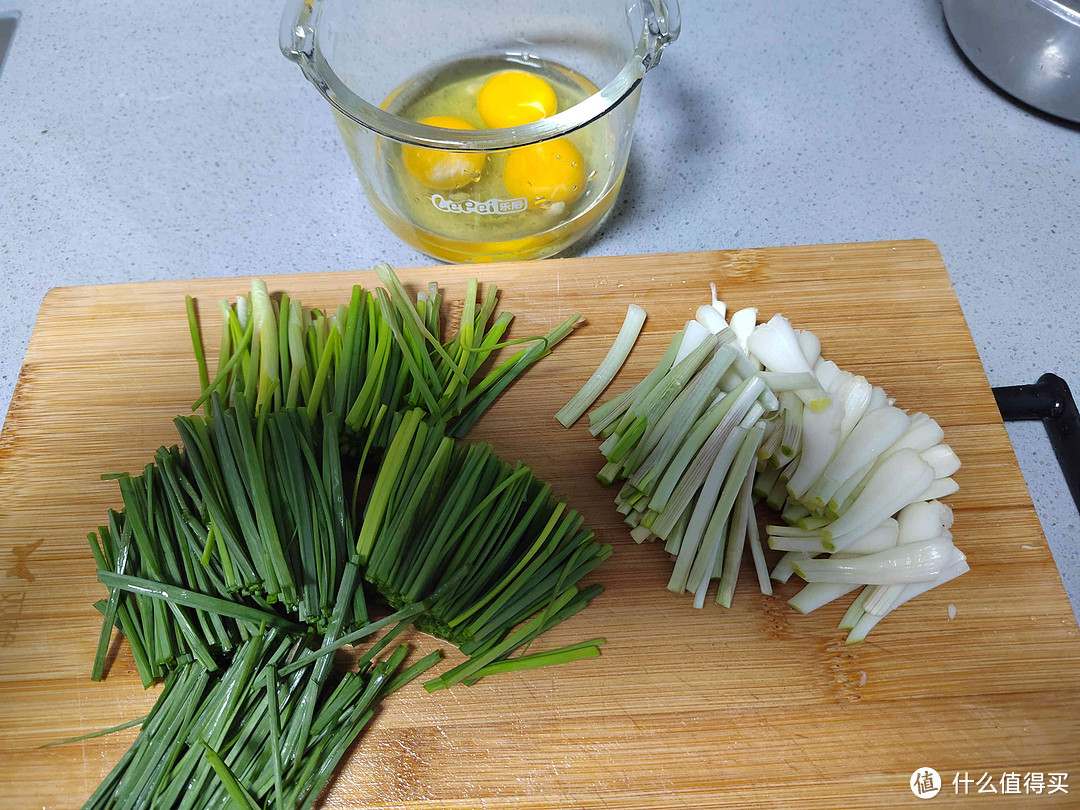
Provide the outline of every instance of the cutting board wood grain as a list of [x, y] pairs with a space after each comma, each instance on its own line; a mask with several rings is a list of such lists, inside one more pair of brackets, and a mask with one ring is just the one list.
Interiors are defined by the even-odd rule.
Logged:
[[[1009, 796], [1010, 805], [1052, 806], [1080, 793], [1080, 645], [1078, 631], [945, 268], [933, 243], [913, 241], [411, 269], [400, 273], [412, 290], [433, 279], [441, 283], [452, 319], [469, 275], [500, 286], [502, 309], [517, 313], [512, 336], [538, 335], [577, 311], [587, 322], [504, 395], [471, 435], [531, 465], [579, 510], [615, 554], [596, 574], [608, 589], [593, 605], [542, 640], [552, 646], [598, 635], [608, 638], [601, 658], [428, 695], [415, 684], [388, 699], [345, 763], [324, 800], [328, 808], [718, 808], [756, 806], [868, 807], [918, 805], [908, 783], [915, 768], [934, 767], [947, 782], [935, 802], [955, 799], [952, 775], [1069, 772], [1076, 783], [1070, 794]], [[794, 583], [765, 598], [745, 567], [730, 611], [709, 602], [703, 611], [664, 589], [671, 565], [660, 546], [634, 544], [594, 476], [601, 456], [583, 421], [566, 431], [552, 417], [602, 359], [631, 301], [647, 308], [648, 322], [631, 357], [605, 396], [624, 390], [652, 367], [672, 335], [708, 297], [711, 281], [731, 308], [757, 306], [763, 319], [778, 311], [820, 335], [826, 357], [884, 387], [900, 406], [934, 415], [964, 463], [954, 497], [956, 544], [968, 554], [972, 573], [905, 606], [877, 627], [866, 643], [849, 647], [836, 627], [846, 603], [800, 617], [785, 605]], [[118, 759], [137, 731], [41, 750], [40, 744], [98, 729], [145, 713], [157, 692], [141, 690], [126, 645], [114, 642], [109, 676], [102, 684], [88, 679], [100, 622], [91, 604], [103, 596], [85, 538], [120, 501], [115, 483], [98, 479], [101, 472], [139, 471], [159, 445], [177, 442], [171, 419], [197, 396], [198, 381], [188, 342], [183, 295], [195, 295], [209, 347], [217, 345], [217, 300], [246, 292], [246, 280], [230, 279], [53, 289], [44, 300], [0, 442], [0, 807], [77, 807]], [[272, 277], [269, 285], [315, 306], [336, 308], [354, 283], [376, 284], [367, 271]], [[440, 644], [417, 633], [410, 639], [422, 653]]]

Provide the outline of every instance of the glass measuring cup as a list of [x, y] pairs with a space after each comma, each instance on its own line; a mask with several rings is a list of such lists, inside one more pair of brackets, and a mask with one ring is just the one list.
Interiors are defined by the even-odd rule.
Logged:
[[[659, 62], [664, 47], [679, 36], [680, 22], [678, 0], [463, 0], [452, 4], [419, 0], [290, 0], [281, 21], [280, 47], [330, 103], [347, 150], [372, 208], [401, 239], [435, 258], [458, 263], [552, 256], [595, 231], [610, 211], [624, 177], [643, 75]], [[525, 103], [524, 124], [520, 120], [518, 101]], [[503, 93], [490, 90], [501, 82]]]

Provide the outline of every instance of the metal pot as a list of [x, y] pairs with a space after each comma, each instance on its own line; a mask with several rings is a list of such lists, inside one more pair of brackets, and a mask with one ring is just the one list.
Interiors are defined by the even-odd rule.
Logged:
[[1080, 123], [1080, 0], [943, 0], [944, 13], [949, 27], [959, 46], [976, 67], [991, 81], [1013, 96], [1043, 111]]

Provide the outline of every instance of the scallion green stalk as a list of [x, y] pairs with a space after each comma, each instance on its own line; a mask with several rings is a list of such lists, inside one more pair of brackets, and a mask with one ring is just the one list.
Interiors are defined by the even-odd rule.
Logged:
[[556, 415], [556, 419], [565, 427], [570, 427], [598, 398], [624, 364], [639, 335], [646, 318], [646, 311], [638, 305], [630, 304], [622, 325], [615, 340], [597, 369], [582, 387]]

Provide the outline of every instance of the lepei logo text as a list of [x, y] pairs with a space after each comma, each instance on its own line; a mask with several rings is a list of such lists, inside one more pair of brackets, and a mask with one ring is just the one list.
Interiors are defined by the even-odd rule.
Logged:
[[527, 200], [523, 197], [508, 199], [499, 199], [493, 198], [486, 201], [470, 200], [456, 201], [448, 199], [439, 194], [432, 194], [431, 199], [432, 204], [441, 211], [450, 213], [491, 215], [496, 214], [506, 214], [524, 211], [527, 206]]

